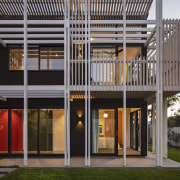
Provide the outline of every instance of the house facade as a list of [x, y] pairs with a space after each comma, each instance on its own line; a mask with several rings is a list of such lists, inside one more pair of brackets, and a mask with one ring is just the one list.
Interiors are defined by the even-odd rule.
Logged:
[[24, 156], [24, 166], [28, 165], [28, 157], [64, 157], [64, 166], [70, 166], [71, 157], [78, 156], [85, 156], [85, 166], [91, 166], [91, 156], [122, 156], [124, 166], [126, 166], [126, 158], [130, 156], [147, 157], [147, 104], [153, 104], [153, 150], [157, 156], [157, 166], [163, 166], [163, 158], [167, 158], [167, 106], [166, 98], [180, 91], [180, 57], [179, 48], [180, 24], [179, 20], [162, 20], [162, 0], [156, 0], [156, 20], [147, 20], [153, 0], [138, 0], [134, 1], [124, 0], [111, 1], [105, 0], [70, 0], [46, 1], [16, 0], [12, 2], [1, 0], [0, 29], [0, 138], [0, 155], [11, 157]]

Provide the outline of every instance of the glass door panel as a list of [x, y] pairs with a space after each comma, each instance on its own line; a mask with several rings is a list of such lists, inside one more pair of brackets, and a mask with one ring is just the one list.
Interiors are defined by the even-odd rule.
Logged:
[[136, 112], [134, 112], [130, 114], [130, 147], [134, 149], [136, 148]]
[[98, 110], [93, 110], [92, 115], [92, 153], [107, 154], [114, 154], [115, 152], [115, 110], [113, 109], [100, 109]]
[[37, 143], [38, 131], [38, 110], [36, 109], [37, 110], [32, 109], [31, 111], [29, 108], [28, 113], [28, 153], [37, 153], [38, 149]]
[[41, 109], [40, 112], [40, 127], [39, 132], [40, 130], [39, 139], [39, 145], [40, 153], [49, 154], [63, 154], [64, 152], [64, 110], [56, 109]]

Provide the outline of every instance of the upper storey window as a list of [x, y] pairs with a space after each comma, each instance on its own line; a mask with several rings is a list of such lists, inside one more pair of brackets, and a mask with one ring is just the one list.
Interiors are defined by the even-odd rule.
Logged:
[[[27, 66], [28, 70], [63, 70], [64, 68], [64, 53], [62, 48], [56, 47], [38, 47], [34, 48], [28, 48], [28, 53]], [[17, 47], [16, 48], [12, 47], [14, 48], [9, 48], [9, 70], [23, 70], [24, 68], [24, 50], [21, 46], [21, 48]]]

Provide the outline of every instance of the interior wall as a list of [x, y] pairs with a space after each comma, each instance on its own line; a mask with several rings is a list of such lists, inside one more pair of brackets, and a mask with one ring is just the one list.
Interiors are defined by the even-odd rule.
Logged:
[[8, 110], [0, 110], [0, 153], [3, 153], [4, 151], [7, 152], [8, 150]]
[[[106, 137], [110, 137], [114, 138], [115, 127], [114, 123], [115, 121], [114, 110], [106, 109], [108, 110], [99, 110], [99, 125], [103, 126], [102, 127], [102, 136]], [[104, 117], [104, 113], [107, 113], [108, 115], [108, 117], [106, 118]]]
[[12, 132], [11, 136], [12, 140], [11, 139], [12, 144], [11, 145], [11, 150], [14, 151], [23, 151], [23, 114], [22, 110], [12, 110], [11, 113], [12, 111], [11, 118], [11, 123], [12, 129], [11, 134]]

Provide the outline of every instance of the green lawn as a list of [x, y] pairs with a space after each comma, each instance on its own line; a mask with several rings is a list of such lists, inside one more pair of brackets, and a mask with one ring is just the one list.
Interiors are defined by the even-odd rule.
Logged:
[[3, 178], [3, 180], [21, 180], [28, 179], [33, 180], [37, 179], [41, 179], [45, 180], [48, 179], [73, 180], [104, 180], [110, 180], [123, 179], [121, 180], [129, 179], [136, 180], [134, 179], [142, 180], [147, 179], [145, 180], [152, 179], [163, 180], [170, 179], [175, 180], [179, 180], [180, 174], [180, 170], [178, 169], [90, 169], [58, 169], [52, 168], [42, 169], [20, 168]]
[[[168, 158], [171, 159], [180, 163], [180, 149], [171, 147], [168, 147]], [[152, 146], [148, 146], [148, 151], [152, 152]]]
[[180, 163], [180, 149], [169, 147], [168, 148], [168, 158], [178, 162]]
[[148, 145], [148, 151], [152, 152], [152, 146], [150, 145]]

